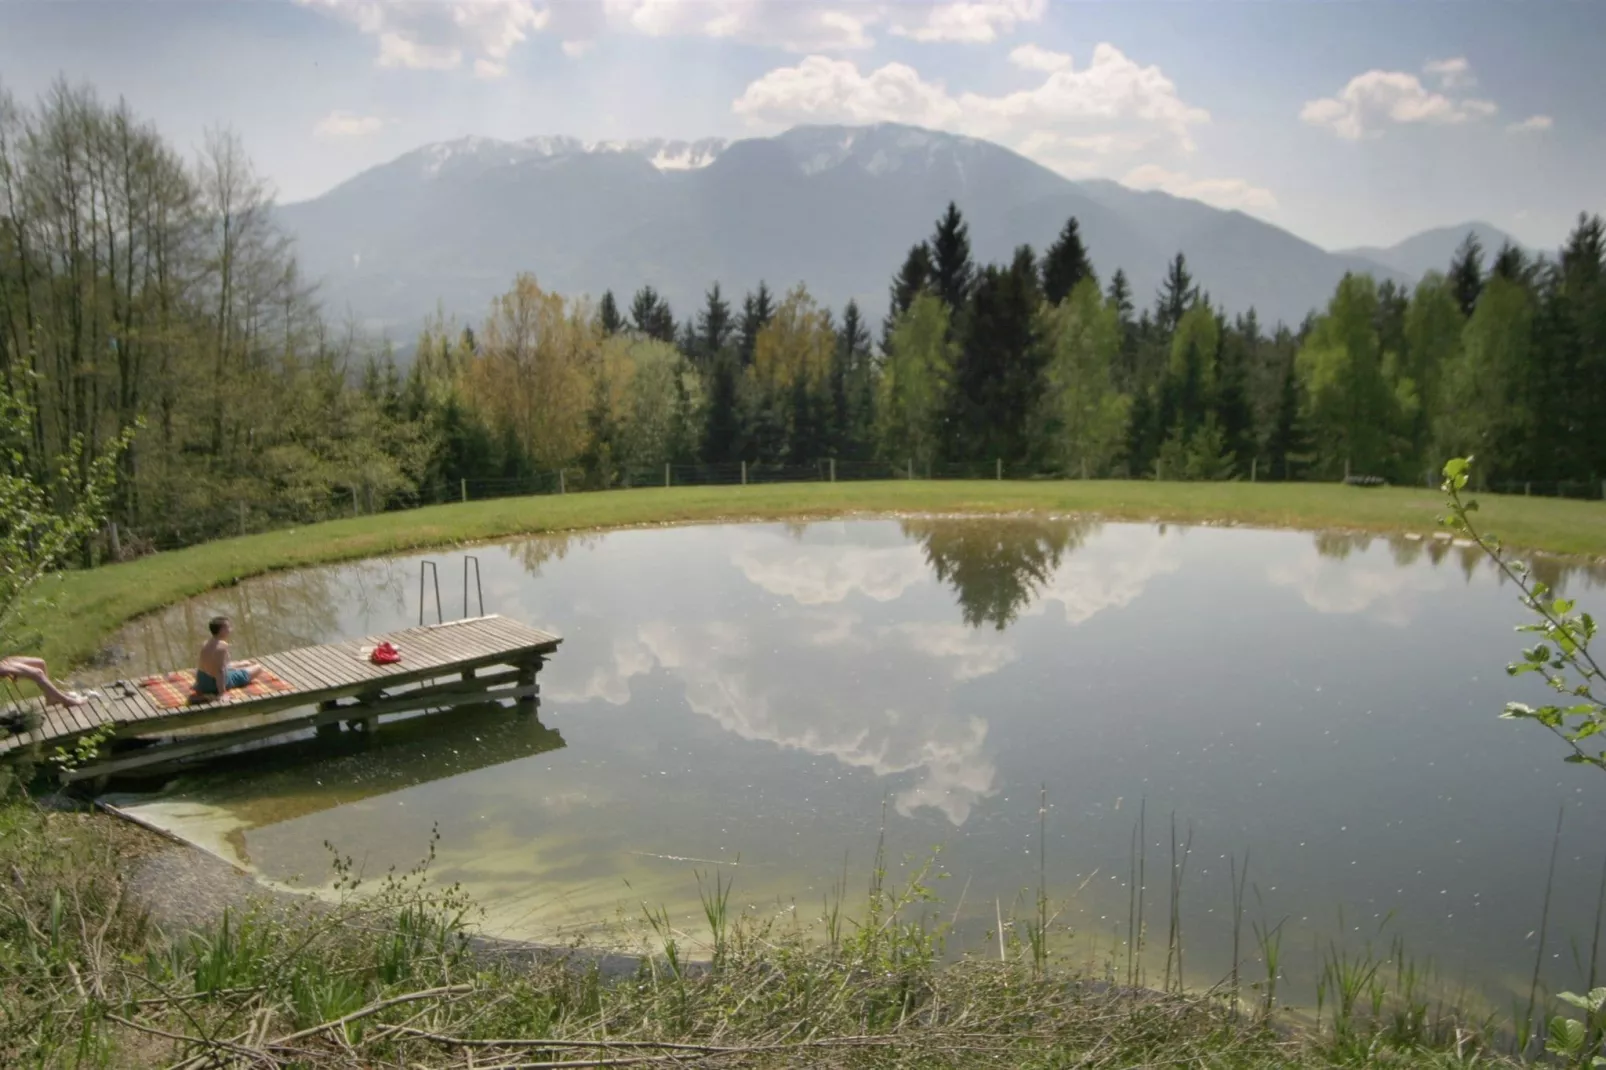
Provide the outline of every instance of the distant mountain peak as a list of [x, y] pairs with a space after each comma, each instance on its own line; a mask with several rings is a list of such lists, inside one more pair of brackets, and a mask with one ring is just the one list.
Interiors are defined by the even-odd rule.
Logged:
[[660, 171], [694, 170], [710, 165], [729, 144], [725, 138], [709, 138], [690, 141], [660, 138], [588, 141], [566, 135], [537, 135], [516, 142], [474, 135], [426, 145], [406, 155], [403, 159], [417, 164], [419, 173], [426, 177], [437, 177], [456, 167], [467, 166], [480, 168], [516, 164], [532, 160], [605, 153], [619, 153], [639, 156]]

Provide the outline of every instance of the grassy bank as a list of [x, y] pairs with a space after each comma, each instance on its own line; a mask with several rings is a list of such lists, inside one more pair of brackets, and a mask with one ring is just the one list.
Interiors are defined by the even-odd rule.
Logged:
[[[1036, 482], [918, 482], [824, 483], [635, 490], [492, 500], [389, 513], [219, 541], [91, 571], [68, 574], [44, 586], [56, 608], [31, 622], [40, 634], [43, 655], [62, 665], [79, 664], [94, 654], [113, 631], [128, 620], [190, 596], [264, 572], [527, 533], [554, 532], [639, 524], [893, 512], [987, 513], [1025, 511], [1088, 513], [1110, 519], [1232, 523], [1249, 526], [1429, 533], [1435, 529], [1444, 504], [1437, 491], [1393, 488], [1364, 489], [1328, 484], [1203, 484], [1100, 481]], [[1482, 495], [1482, 523], [1512, 545], [1566, 554], [1606, 556], [1606, 504], [1552, 499]]]
[[423, 867], [366, 888], [344, 861], [333, 860], [345, 893], [337, 904], [267, 903], [194, 926], [164, 928], [143, 912], [132, 880], [145, 856], [164, 847], [130, 826], [95, 813], [43, 812], [16, 796], [0, 805], [0, 1063], [42, 1068], [287, 1067], [548, 1068], [674, 1065], [765, 1067], [1128, 1067], [1515, 1066], [1489, 1050], [1478, 1024], [1396, 994], [1371, 973], [1356, 983], [1352, 1010], [1314, 1030], [1290, 1030], [1247, 983], [1237, 1003], [1225, 987], [1213, 994], [1158, 993], [1057, 967], [1034, 938], [1033, 921], [1005, 919], [997, 954], [945, 962], [925, 888], [872, 885], [851, 911], [825, 908], [815, 921], [738, 911], [718, 876], [700, 879], [706, 920], [682, 929], [663, 918], [637, 966], [606, 976], [586, 959], [487, 946], [469, 939], [473, 908], [456, 893], [426, 886]]

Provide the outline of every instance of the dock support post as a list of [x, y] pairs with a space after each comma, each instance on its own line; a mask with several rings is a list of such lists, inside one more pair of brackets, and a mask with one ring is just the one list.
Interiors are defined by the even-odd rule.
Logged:
[[[530, 687], [535, 683], [538, 672], [543, 663], [539, 658], [535, 660], [519, 665], [516, 686], [522, 689]], [[519, 696], [515, 703], [520, 706], [531, 706], [535, 704], [537, 697], [533, 694]]]

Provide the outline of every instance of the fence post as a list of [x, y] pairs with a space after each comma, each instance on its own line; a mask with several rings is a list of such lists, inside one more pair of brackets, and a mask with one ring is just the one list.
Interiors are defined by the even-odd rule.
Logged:
[[361, 516], [360, 510], [359, 495], [357, 486], [353, 485], [351, 489], [353, 504], [353, 516]]
[[1001, 481], [1002, 477], [1002, 462], [1001, 458], [995, 458], [995, 481]]
[[1251, 482], [1253, 483], [1257, 481], [1258, 469], [1258, 457], [1252, 458], [1251, 475]]
[[466, 478], [460, 478], [460, 489], [461, 501], [466, 503], [468, 499], [466, 482]]
[[836, 480], [836, 461], [834, 457], [829, 459], [829, 476], [830, 482], [834, 483]]
[[1351, 476], [1351, 465], [1350, 460], [1346, 457], [1344, 469], [1344, 481], [1347, 485]]
[[560, 468], [558, 471], [559, 481], [559, 495], [566, 494], [566, 487], [564, 470]]
[[[245, 534], [246, 530], [247, 507], [243, 500], [238, 503], [239, 523], [240, 534]], [[111, 529], [113, 547], [115, 551], [117, 539], [117, 534], [115, 522], [114, 522]]]
[[741, 485], [743, 486], [747, 485], [747, 463], [744, 458], [741, 462]]
[[1527, 481], [1525, 484], [1525, 496], [1531, 496], [1531, 481]]
[[906, 479], [913, 480], [912, 457], [906, 461]]
[[1088, 479], [1087, 464], [1085, 457], [1082, 457], [1080, 463], [1081, 473], [1081, 477], [1084, 481]]
[[[113, 561], [120, 561], [122, 557], [120, 545], [120, 538], [118, 525], [115, 520], [109, 523], [107, 530], [110, 554]], [[242, 517], [243, 519], [245, 505], [241, 502]], [[242, 534], [244, 533], [242, 519]]]
[[666, 462], [665, 469], [665, 487], [667, 488], [671, 486], [671, 465]]

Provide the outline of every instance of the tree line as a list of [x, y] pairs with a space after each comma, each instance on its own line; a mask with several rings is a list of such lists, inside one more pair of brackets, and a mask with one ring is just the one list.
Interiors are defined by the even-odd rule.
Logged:
[[1446, 456], [1479, 453], [1486, 478], [1591, 483], [1606, 475], [1606, 445], [1589, 433], [1589, 414], [1606, 411], [1606, 232], [1599, 217], [1582, 217], [1555, 258], [1481, 249], [1471, 235], [1447, 266], [1411, 287], [1346, 275], [1326, 307], [1292, 326], [1218, 308], [1179, 252], [1152, 298], [1135, 294], [1121, 269], [1102, 279], [1072, 217], [1041, 251], [1022, 245], [1005, 263], [977, 264], [961, 209], [952, 204], [890, 276], [887, 315], [873, 326], [855, 301], [835, 314], [800, 284], [781, 294], [762, 283], [737, 300], [714, 282], [699, 309], [682, 319], [650, 285], [622, 303], [552, 293], [521, 275], [476, 324], [431, 321], [403, 372], [386, 346], [326, 317], [271, 214], [271, 196], [232, 134], [211, 132], [196, 160], [185, 160], [126, 106], [61, 82], [29, 108], [0, 89], [0, 384], [31, 413], [27, 444], [13, 461], [45, 478], [69, 442], [85, 441], [84, 458], [131, 432], [111, 512], [126, 542], [172, 545], [245, 529], [432, 501], [464, 480], [521, 480], [563, 468], [577, 485], [608, 487], [664, 465], [878, 463], [888, 471], [1044, 474], [1177, 480], [1379, 478], [1420, 483]]

